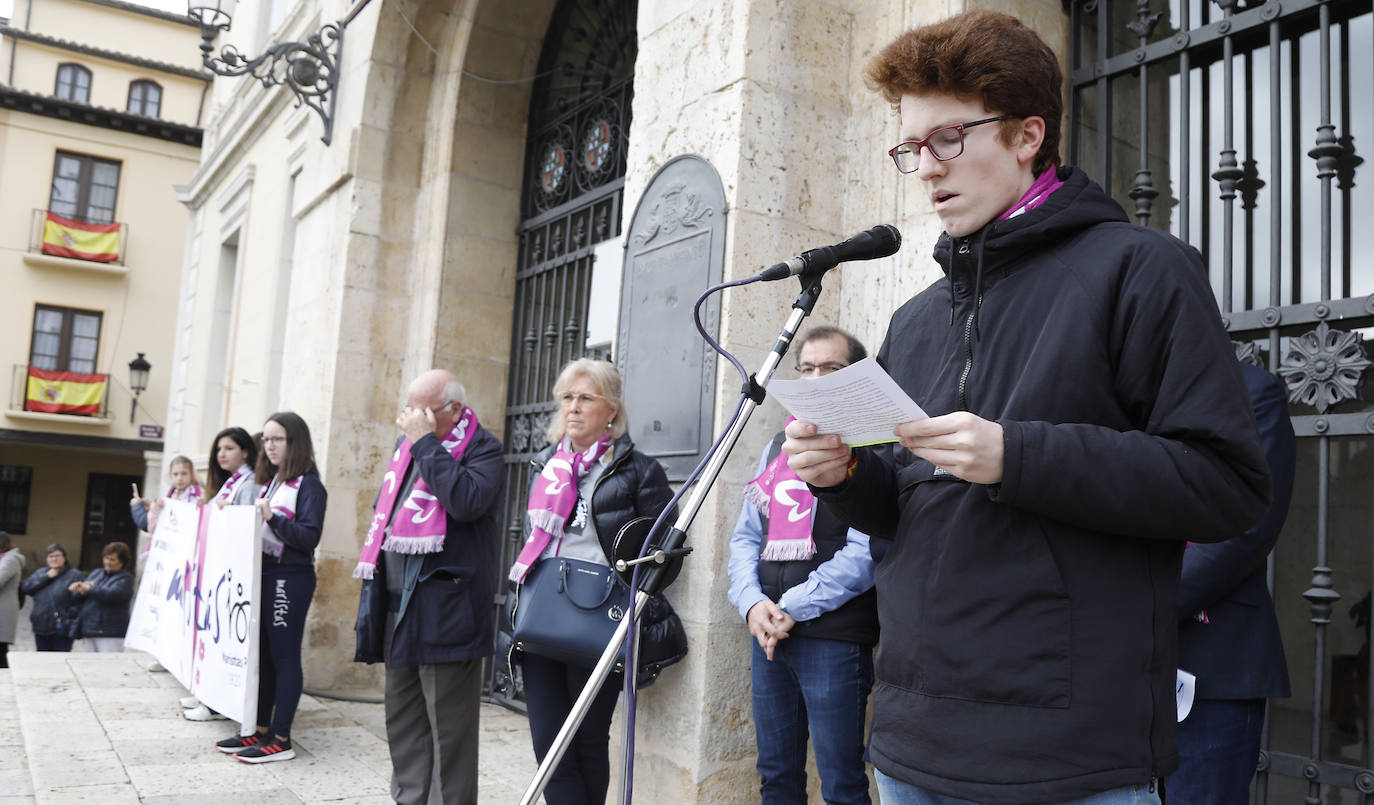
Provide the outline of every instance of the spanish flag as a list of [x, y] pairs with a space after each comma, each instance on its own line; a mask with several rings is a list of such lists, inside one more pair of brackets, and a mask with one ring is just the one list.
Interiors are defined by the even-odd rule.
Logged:
[[44, 226], [42, 253], [55, 256], [102, 262], [113, 262], [119, 259], [121, 225], [117, 223], [99, 224], [80, 222], [47, 211]]
[[105, 390], [107, 375], [52, 371], [44, 370], [29, 366], [25, 410], [30, 412], [92, 415], [98, 414]]

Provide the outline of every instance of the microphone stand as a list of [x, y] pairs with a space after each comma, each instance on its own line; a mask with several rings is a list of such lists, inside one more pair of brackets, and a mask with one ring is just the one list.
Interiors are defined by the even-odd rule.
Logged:
[[[677, 520], [658, 549], [670, 556], [678, 555], [686, 539], [686, 534], [753, 412], [765, 399], [766, 387], [787, 352], [803, 321], [811, 314], [822, 289], [821, 281], [825, 271], [802, 271], [798, 276], [802, 289], [772, 349], [755, 375], [751, 376], [741, 391], [746, 398], [737, 417], [721, 440], [719, 447], [704, 459], [707, 464]], [[638, 617], [650, 597], [660, 590], [668, 564], [647, 563], [643, 572], [643, 582], [634, 599], [634, 614], [621, 619], [619, 626], [603, 651], [588, 680], [521, 800], [521, 805], [533, 805], [542, 793], [605, 680], [611, 672], [626, 640], [631, 621], [638, 623]], [[622, 786], [627, 778], [625, 770], [634, 759], [627, 757], [621, 774]], [[637, 674], [635, 665], [626, 663], [625, 674]], [[651, 532], [645, 541], [654, 543], [655, 532]], [[628, 802], [626, 791], [622, 790], [622, 801]]]

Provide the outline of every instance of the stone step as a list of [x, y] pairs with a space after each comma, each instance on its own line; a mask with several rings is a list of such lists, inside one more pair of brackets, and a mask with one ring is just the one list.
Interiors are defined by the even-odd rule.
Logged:
[[[194, 722], [184, 720], [178, 700], [187, 694], [170, 673], [151, 671], [152, 657], [139, 651], [115, 654], [10, 651], [11, 670], [0, 669], [0, 805], [90, 803], [101, 805], [195, 803], [199, 805], [271, 803], [334, 803], [338, 805], [389, 804], [390, 760], [382, 706], [302, 697], [293, 728], [294, 760], [253, 766], [214, 750], [213, 742], [235, 732], [237, 725], [230, 721]], [[491, 704], [481, 707], [482, 737], [478, 799], [483, 802], [516, 802], [535, 769], [524, 717]]]

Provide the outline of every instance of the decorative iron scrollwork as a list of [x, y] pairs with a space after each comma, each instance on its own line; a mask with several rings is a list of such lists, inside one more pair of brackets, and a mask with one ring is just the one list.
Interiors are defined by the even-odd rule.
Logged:
[[333, 101], [338, 82], [338, 67], [342, 41], [341, 29], [335, 24], [326, 24], [319, 31], [308, 36], [305, 42], [286, 42], [273, 45], [256, 58], [247, 58], [233, 45], [224, 45], [218, 57], [212, 55], [215, 27], [202, 27], [202, 62], [206, 68], [221, 76], [230, 77], [250, 75], [268, 88], [277, 85], [286, 85], [296, 97], [297, 107], [303, 104], [316, 112], [324, 123], [323, 143], [329, 144], [332, 137]]
[[511, 428], [511, 447], [514, 452], [522, 452], [526, 450], [530, 441], [531, 432], [530, 423], [527, 416], [515, 416]]
[[1287, 383], [1290, 402], [1312, 406], [1321, 414], [1343, 400], [1355, 399], [1363, 371], [1371, 364], [1362, 346], [1360, 333], [1331, 329], [1326, 322], [1319, 322], [1314, 330], [1288, 340], [1289, 348], [1278, 371]]
[[1137, 19], [1128, 23], [1126, 27], [1143, 41], [1148, 39], [1152, 34], [1162, 14], [1158, 12], [1152, 14], [1149, 10], [1150, 0], [1137, 0]]
[[1262, 358], [1260, 348], [1257, 342], [1247, 342], [1231, 341], [1236, 357], [1239, 362], [1250, 364], [1260, 368], [1266, 368]]

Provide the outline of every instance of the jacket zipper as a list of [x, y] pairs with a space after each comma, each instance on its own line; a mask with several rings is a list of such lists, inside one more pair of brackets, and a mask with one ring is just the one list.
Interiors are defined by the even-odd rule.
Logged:
[[[967, 390], [967, 382], [972, 369], [973, 361], [972, 327], [974, 320], [974, 315], [971, 311], [967, 318], [964, 329], [964, 335], [965, 360], [958, 386], [958, 409], [964, 411], [968, 411]], [[981, 296], [975, 302], [975, 309], [981, 302]]]
[[[972, 328], [974, 320], [974, 313], [970, 312], [966, 319], [963, 336], [965, 357], [964, 365], [958, 385], [957, 394], [958, 410], [968, 411], [967, 394], [967, 382], [971, 372], [973, 359]], [[958, 249], [958, 254], [966, 255], [970, 254], [970, 239], [962, 239]], [[981, 300], [981, 296], [973, 302], [975, 312]], [[954, 261], [951, 257], [951, 283], [953, 280]]]

